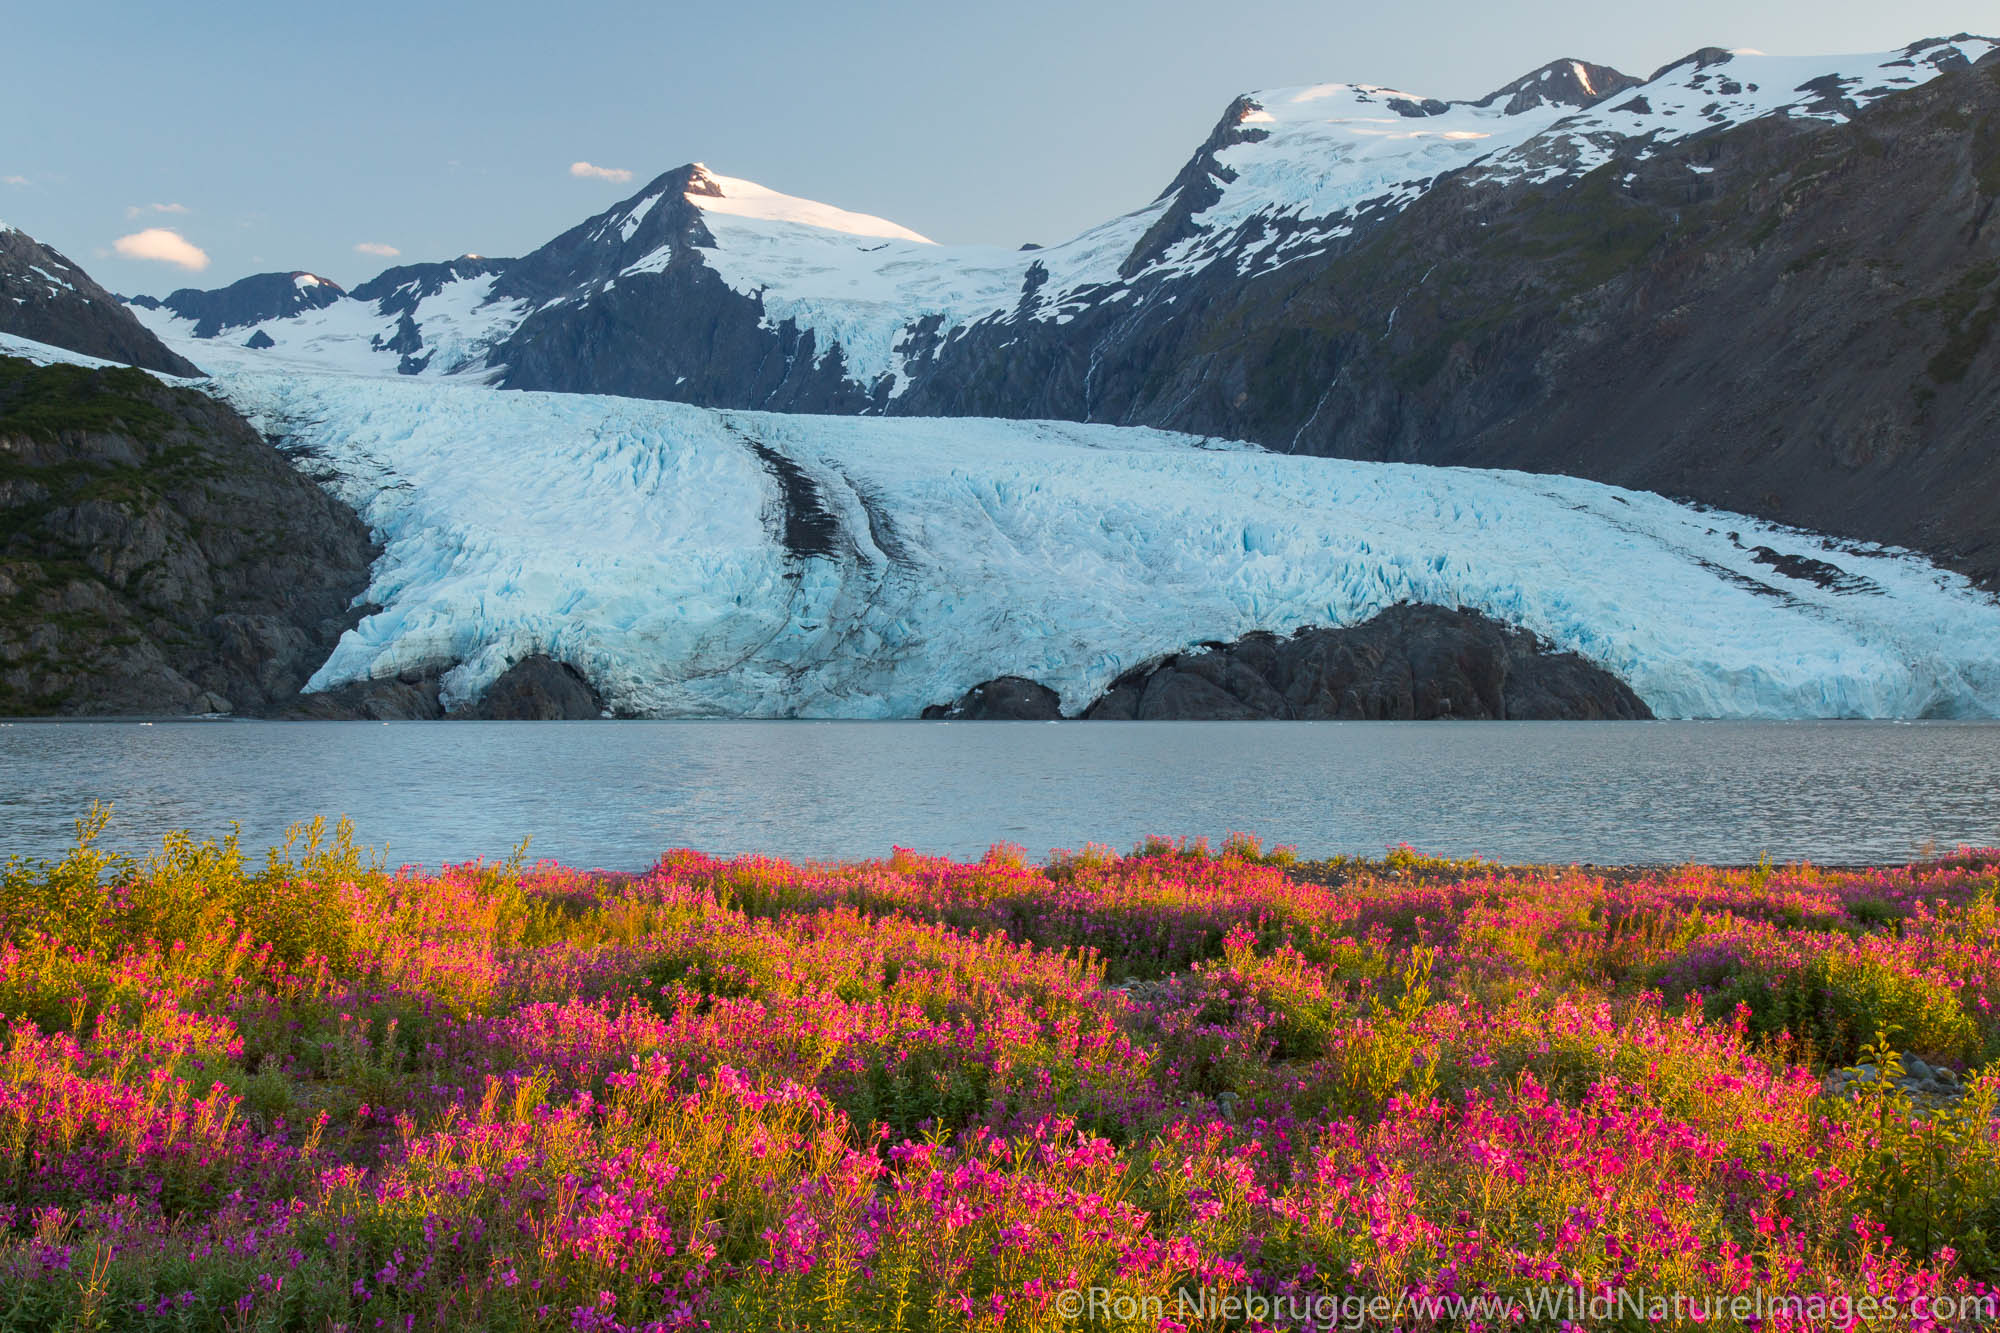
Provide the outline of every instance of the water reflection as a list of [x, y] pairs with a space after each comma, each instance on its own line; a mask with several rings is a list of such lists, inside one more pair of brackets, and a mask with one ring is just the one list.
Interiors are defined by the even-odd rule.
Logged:
[[1126, 848], [1144, 836], [1251, 831], [1313, 854], [1378, 851], [1404, 840], [1428, 851], [1522, 860], [1625, 862], [1902, 859], [1930, 846], [2000, 842], [2000, 725], [1948, 723], [1316, 724], [556, 723], [90, 723], [0, 725], [0, 853], [50, 854], [68, 843], [71, 822], [97, 796], [116, 803], [111, 843], [140, 850], [174, 827], [213, 833], [238, 820], [251, 848], [277, 841], [287, 824], [315, 813], [352, 815], [361, 837], [406, 862], [503, 855], [530, 834], [533, 853], [580, 864], [637, 869], [671, 846], [826, 858], [883, 855], [894, 845], [969, 856], [1002, 839], [1039, 852], [1094, 840]]

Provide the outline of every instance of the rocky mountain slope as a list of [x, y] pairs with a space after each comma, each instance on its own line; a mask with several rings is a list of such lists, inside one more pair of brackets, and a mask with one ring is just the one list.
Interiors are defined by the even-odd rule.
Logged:
[[181, 376], [201, 374], [192, 363], [168, 349], [153, 332], [144, 327], [124, 305], [66, 257], [23, 232], [0, 223], [0, 332], [107, 360]]
[[32, 341], [0, 334], [0, 716], [234, 714], [303, 719], [598, 718], [603, 703], [574, 667], [531, 653], [501, 670], [490, 686], [446, 709], [437, 672], [419, 671], [308, 695], [301, 690], [363, 616], [379, 609], [358, 601], [381, 550], [357, 515], [214, 396]]
[[1203, 278], [1175, 310], [1106, 320], [1099, 340], [1002, 354], [965, 347], [949, 401], [918, 390], [913, 409], [1069, 413], [1243, 437], [1286, 452], [1553, 471], [1658, 491], [1838, 534], [1918, 547], [1994, 588], [2000, 581], [2000, 449], [2000, 345], [1991, 336], [2000, 304], [2000, 59], [1994, 57], [1858, 111], [1838, 126], [1774, 117], [1611, 162], [1561, 191], [1501, 186], [1473, 175], [1441, 183], [1387, 227], [1324, 261], [1236, 279]]
[[191, 325], [191, 336], [197, 339], [210, 339], [236, 329], [248, 328], [272, 320], [280, 320], [332, 305], [347, 294], [333, 281], [305, 271], [251, 275], [224, 288], [209, 290], [182, 288], [161, 299], [139, 296], [128, 299], [136, 309], [167, 312]]
[[169, 387], [139, 370], [48, 365], [0, 355], [0, 715], [267, 712], [288, 704], [355, 618], [349, 607], [365, 585], [375, 549], [356, 515], [296, 470], [224, 404], [190, 389]]

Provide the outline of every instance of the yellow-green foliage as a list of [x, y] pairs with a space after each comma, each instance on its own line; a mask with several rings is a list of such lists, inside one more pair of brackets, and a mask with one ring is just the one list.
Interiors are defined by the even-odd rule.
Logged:
[[1835, 1064], [1851, 1062], [1877, 1030], [1895, 1032], [1904, 1048], [1933, 1059], [1961, 1062], [1981, 1056], [1986, 1045], [1977, 1025], [1965, 1011], [1954, 989], [1942, 980], [1898, 969], [1892, 962], [1849, 949], [1830, 947], [1805, 958], [1800, 966], [1779, 971], [1749, 969], [1718, 991], [1711, 1005], [1716, 1012], [1732, 1011], [1738, 1003], [1749, 1006], [1752, 1031], [1768, 1035], [1785, 1033], [1807, 1043]]
[[[1156, 1329], [1182, 1289], [1370, 1297], [1445, 1288], [1523, 1300], [1552, 1284], [1730, 1294], [1973, 1293], [2000, 1276], [2000, 1079], [1976, 1070], [2000, 1044], [2000, 855], [1977, 852], [1880, 872], [1772, 866], [1606, 874], [1433, 860], [1401, 848], [1383, 860], [1294, 865], [1254, 844], [1150, 840], [1125, 857], [1094, 847], [1038, 865], [1004, 847], [973, 863], [900, 852], [881, 862], [812, 866], [674, 852], [644, 875], [586, 875], [512, 859], [426, 871], [385, 869], [341, 827], [308, 826], [258, 865], [224, 840], [174, 837], [144, 860], [100, 852], [101, 811], [59, 863], [9, 862], [0, 882], [0, 1162], [0, 1329], [678, 1329], [1043, 1333], [1072, 1324], [1053, 1303], [1067, 1289], [1098, 1287], [1116, 1306], [1090, 1327]], [[1967, 1096], [1901, 1090], [1893, 1044], [1972, 1074]], [[1891, 1076], [1830, 1093], [1832, 1067], [1865, 1055]], [[1234, 1317], [1183, 1322], [1206, 1333], [1253, 1326]], [[1459, 1327], [1481, 1319], [1437, 1314], [1413, 1327]], [[1542, 1326], [1520, 1309], [1484, 1322]]]

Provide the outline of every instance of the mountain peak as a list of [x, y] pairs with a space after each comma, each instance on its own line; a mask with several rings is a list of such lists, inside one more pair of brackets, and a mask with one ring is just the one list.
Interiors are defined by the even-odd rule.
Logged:
[[327, 306], [345, 297], [346, 290], [333, 281], [302, 269], [252, 275], [217, 290], [179, 288], [157, 304], [175, 315], [195, 322], [194, 338], [210, 339], [229, 329], [241, 328]]
[[1483, 109], [1501, 103], [1503, 114], [1514, 115], [1543, 105], [1562, 105], [1582, 109], [1627, 88], [1636, 86], [1642, 81], [1612, 67], [1570, 58], [1550, 62], [1469, 104]]
[[0, 332], [112, 361], [118, 361], [174, 375], [193, 376], [201, 373], [193, 364], [169, 351], [113, 294], [100, 287], [80, 266], [25, 232], [0, 223]]
[[683, 188], [683, 193], [691, 195], [718, 196], [722, 193], [722, 188], [717, 177], [709, 170], [705, 163], [694, 162], [681, 169], [686, 175], [686, 182]]
[[1710, 46], [1701, 48], [1677, 60], [1665, 64], [1651, 74], [1645, 82], [1656, 82], [1673, 71], [1690, 66], [1697, 71], [1728, 63], [1740, 55], [1755, 55], [1760, 53], [1748, 50], [1740, 51]]

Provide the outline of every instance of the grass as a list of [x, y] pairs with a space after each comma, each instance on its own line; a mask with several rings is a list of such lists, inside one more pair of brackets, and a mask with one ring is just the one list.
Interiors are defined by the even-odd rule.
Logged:
[[1591, 290], [1632, 269], [1669, 235], [1673, 225], [1660, 211], [1625, 198], [1618, 188], [1617, 173], [1628, 168], [1614, 161], [1593, 170], [1566, 191], [1529, 194], [1530, 210], [1518, 248], [1522, 255], [1561, 261], [1561, 273], [1572, 293]]
[[[1757, 1328], [1752, 1309], [1873, 1309], [1868, 1327], [1966, 1327], [2000, 1273], [2000, 1080], [1979, 1073], [2000, 1049], [2000, 853], [1972, 851], [1904, 867], [1834, 870], [1805, 866], [1615, 872], [1504, 867], [1414, 854], [1303, 864], [1245, 838], [1027, 856], [1008, 846], [970, 863], [915, 855], [833, 866], [672, 852], [644, 875], [607, 874], [525, 862], [393, 869], [321, 824], [259, 858], [230, 840], [174, 836], [144, 862], [99, 852], [100, 811], [60, 862], [8, 861], [0, 879], [0, 1179], [0, 1329], [975, 1329], [1299, 1327], [1271, 1310], [1362, 1311], [1401, 1298], [1403, 1327], [1558, 1326], [1549, 1293], [1721, 1301], [1708, 1327]], [[1824, 1090], [1830, 1069], [1920, 1057], [1969, 1076], [1964, 1098], [1930, 1106], [1879, 1080], [1848, 1098]], [[1644, 1312], [1589, 1319], [1589, 1327], [1656, 1327]], [[1095, 1292], [1098, 1307], [1079, 1325], [1069, 1291]]]
[[119, 368], [95, 370], [71, 365], [38, 366], [22, 358], [0, 356], [0, 436], [14, 434], [51, 441], [68, 432], [127, 434], [141, 440], [157, 440], [174, 426], [173, 415], [156, 403], [164, 388], [156, 378], [136, 369]]

